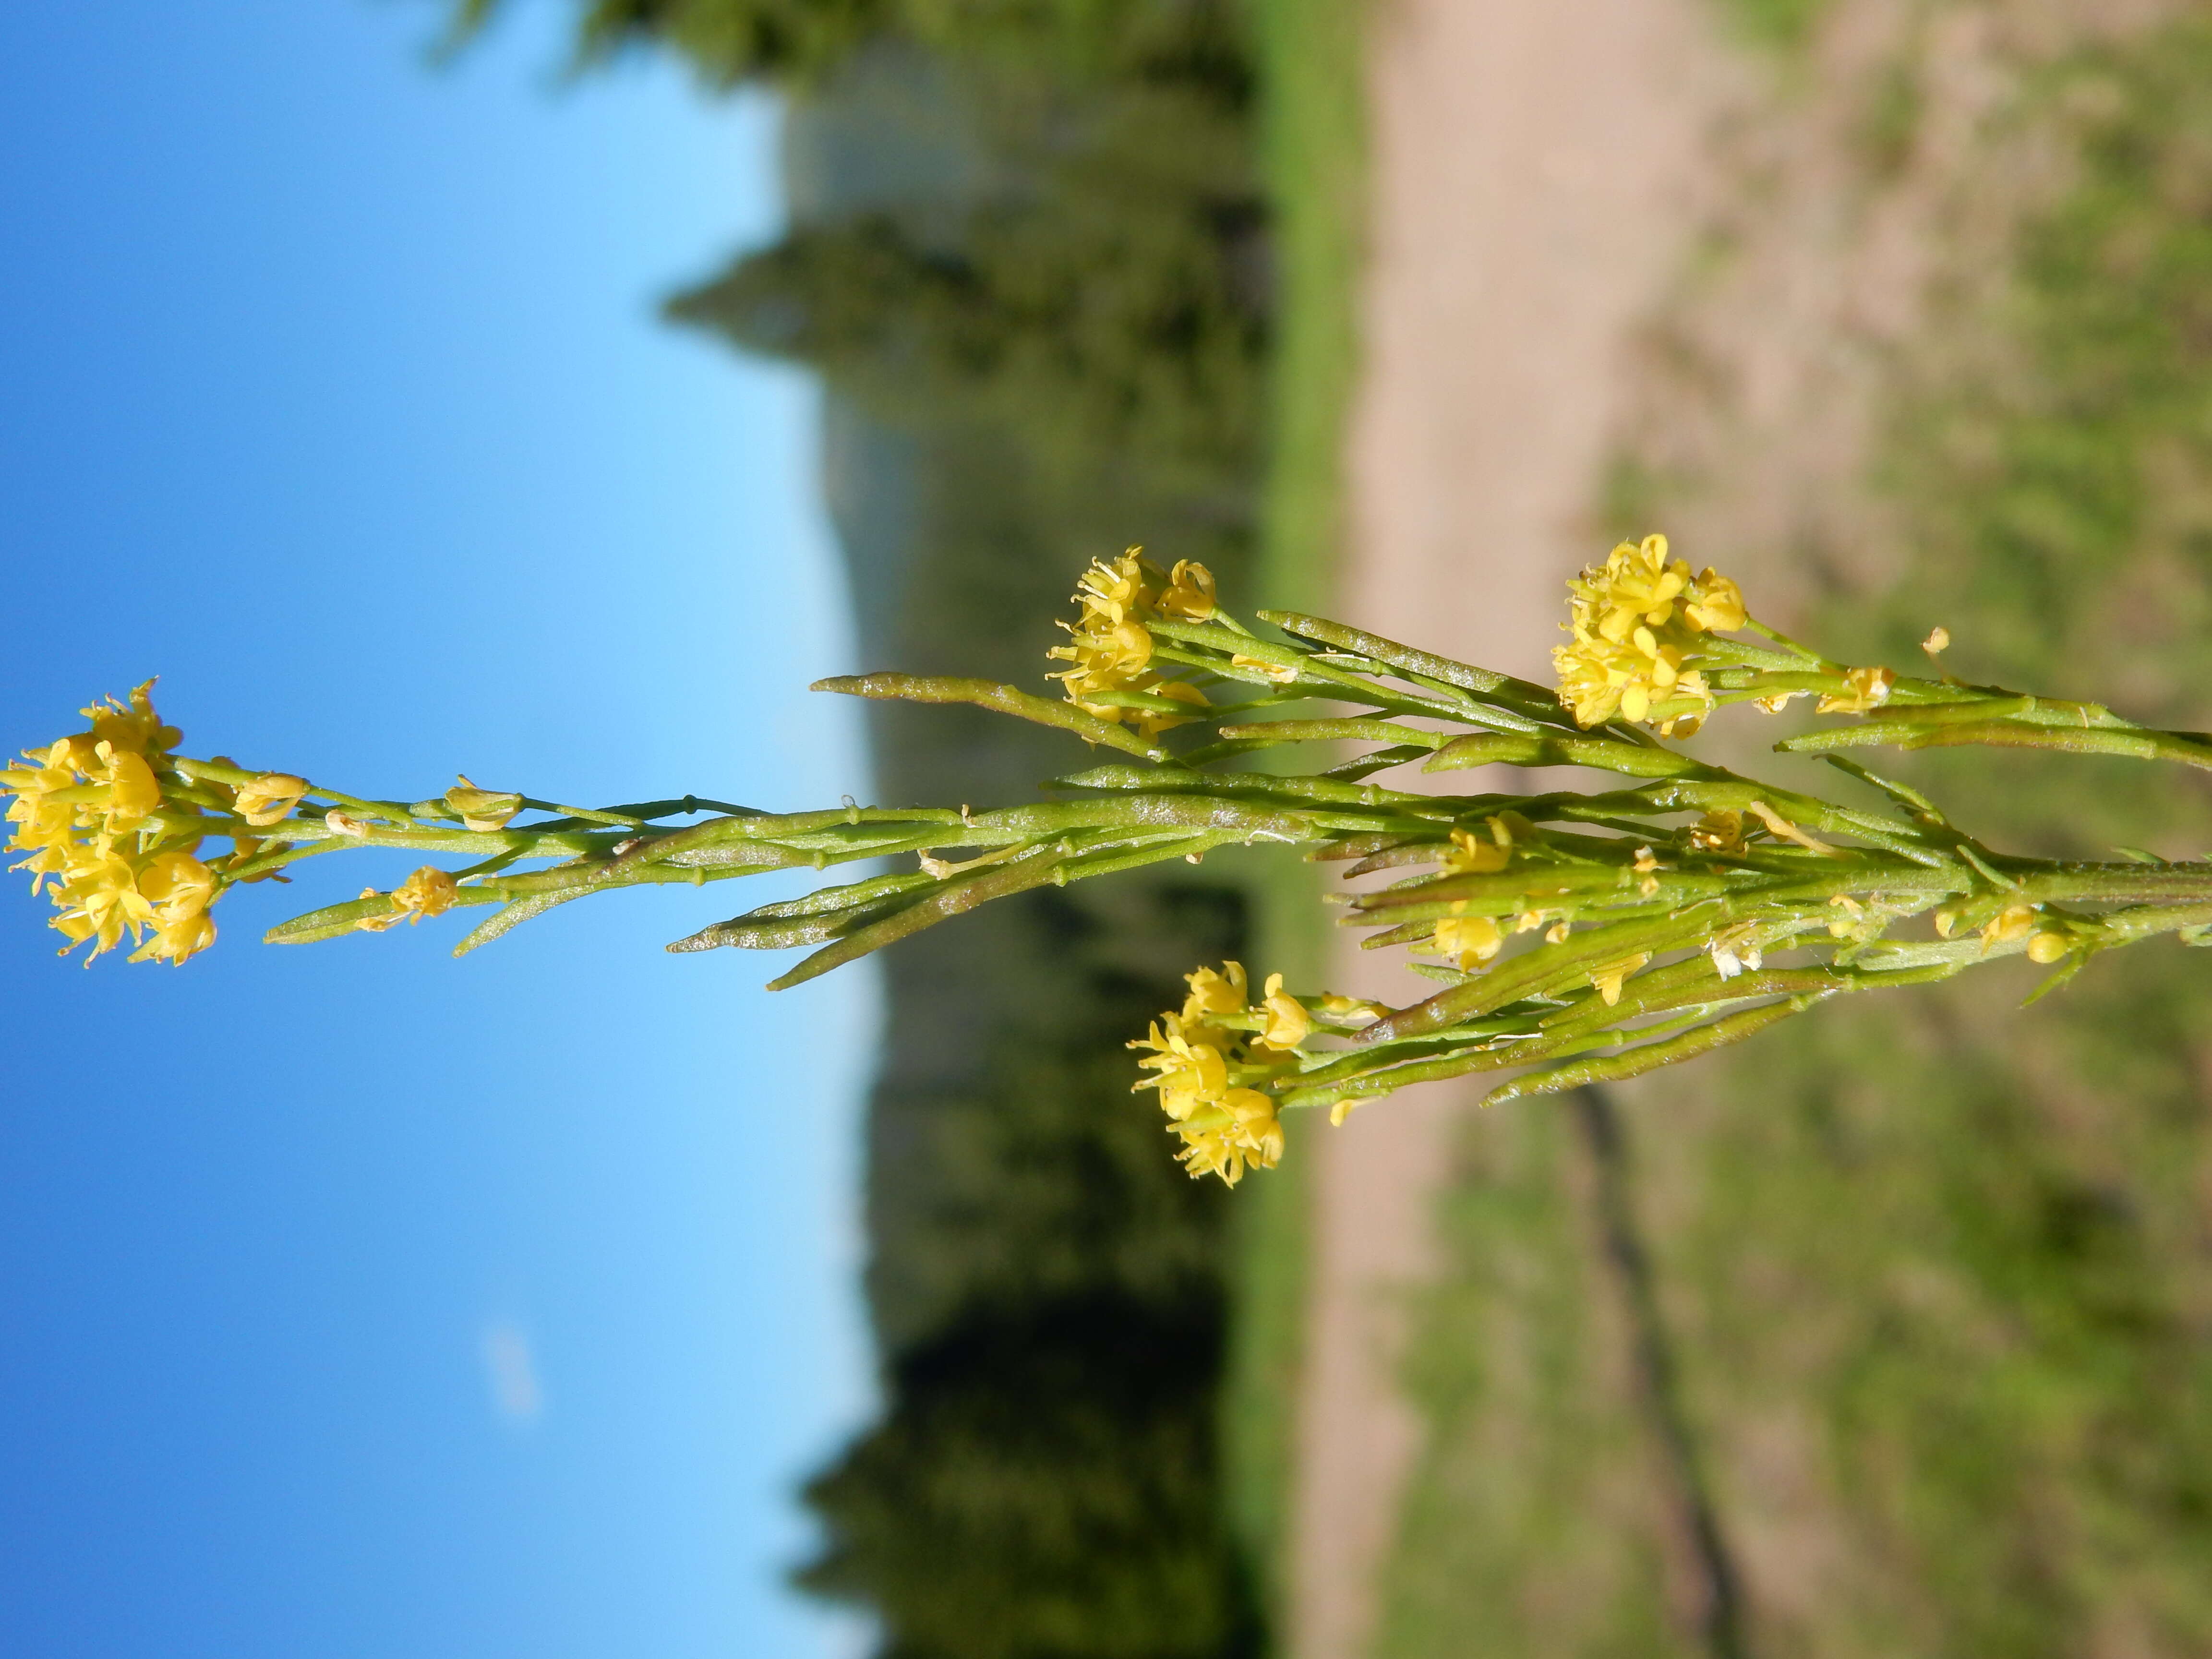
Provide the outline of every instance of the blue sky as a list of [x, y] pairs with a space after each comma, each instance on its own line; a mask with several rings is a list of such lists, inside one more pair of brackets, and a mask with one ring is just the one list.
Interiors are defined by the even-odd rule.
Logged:
[[[228, 896], [217, 947], [181, 969], [64, 963], [19, 875], [0, 911], [0, 1623], [9, 1650], [43, 1658], [785, 1655], [851, 1646], [855, 1633], [779, 1588], [809, 1535], [791, 1493], [868, 1410], [869, 1369], [856, 1298], [857, 1114], [874, 1020], [872, 981], [850, 972], [772, 998], [757, 988], [781, 963], [744, 952], [670, 957], [660, 944], [785, 889], [672, 889], [569, 906], [457, 963], [451, 922], [283, 951], [257, 943], [268, 923], [405, 872], [363, 855]], [[185, 748], [403, 799], [435, 793], [453, 775], [585, 803], [699, 790], [773, 807], [832, 803], [864, 775], [852, 712], [802, 688], [851, 664], [838, 580], [814, 490], [813, 397], [805, 382], [659, 324], [658, 296], [775, 229], [773, 109], [698, 98], [671, 68], [647, 63], [562, 86], [559, 8], [527, 7], [450, 68], [427, 65], [434, 9], [364, 0], [117, 0], [0, 8], [0, 568], [6, 572], [0, 739], [10, 750], [72, 730], [80, 704], [151, 676]]]

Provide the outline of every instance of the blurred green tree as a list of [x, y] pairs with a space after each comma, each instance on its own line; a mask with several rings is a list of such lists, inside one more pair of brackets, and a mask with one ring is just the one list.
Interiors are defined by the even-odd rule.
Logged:
[[[589, 64], [640, 45], [674, 50], [713, 84], [732, 86], [756, 79], [799, 86], [818, 83], [871, 38], [890, 35], [953, 55], [1007, 58], [1064, 73], [1114, 76], [1134, 72], [1242, 76], [1245, 60], [1241, 33], [1219, 0], [576, 0], [578, 62]], [[449, 21], [452, 40], [466, 40], [501, 11], [504, 0], [455, 0]]]
[[1209, 1659], [1255, 1650], [1250, 1599], [1241, 1565], [1218, 1522], [1212, 1402], [1220, 1363], [1220, 1310], [1201, 1303], [1173, 1310], [1105, 1295], [973, 1313], [895, 1363], [889, 1414], [808, 1488], [808, 1501], [828, 1524], [834, 1542], [799, 1579], [817, 1593], [869, 1606], [885, 1623], [884, 1659]]
[[[635, 48], [674, 51], [711, 87], [765, 82], [785, 93], [788, 233], [669, 301], [670, 318], [818, 372], [825, 386], [825, 489], [850, 577], [864, 664], [1042, 681], [1073, 570], [1139, 540], [1237, 577], [1253, 533], [1270, 292], [1252, 132], [1253, 76], [1235, 0], [577, 0], [576, 63], [586, 67]], [[890, 1659], [1234, 1659], [1257, 1648], [1257, 1607], [1222, 1495], [1218, 1416], [1226, 1323], [1224, 1194], [1173, 1165], [1158, 1115], [1132, 1094], [1127, 1036], [1179, 995], [1189, 964], [1240, 954], [1247, 936], [1242, 890], [1179, 870], [1023, 896], [884, 957], [885, 1032], [867, 1126], [868, 1303], [884, 1363], [884, 1415], [808, 1489], [824, 1546], [799, 1582], [876, 1615]], [[1063, 738], [965, 711], [873, 706], [868, 716], [879, 798], [1017, 799], [1073, 759]], [[456, 0], [457, 43], [494, 18], [501, 0]]]

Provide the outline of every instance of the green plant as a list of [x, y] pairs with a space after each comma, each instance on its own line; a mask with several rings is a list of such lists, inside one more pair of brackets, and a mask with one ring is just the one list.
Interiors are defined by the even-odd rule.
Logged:
[[[1230, 1180], [1281, 1157], [1280, 1111], [1326, 1107], [1333, 1116], [1410, 1082], [1511, 1069], [1492, 1102], [1634, 1075], [1734, 1042], [1838, 995], [1937, 981], [2010, 954], [2053, 967], [2048, 991], [2103, 951], [2168, 933], [2196, 944], [2212, 932], [2212, 866], [2127, 851], [2117, 863], [2014, 857], [1984, 845], [1921, 794], [1833, 752], [1848, 747], [1984, 744], [2155, 759], [2212, 769], [2212, 736], [2142, 728], [2098, 706], [1836, 662], [1754, 622], [1726, 577], [1692, 574], [1654, 536], [1577, 581], [1557, 692], [1303, 614], [1263, 611], [1264, 638], [1219, 608], [1202, 566], [1157, 569], [1134, 551], [1085, 577], [1058, 702], [1004, 684], [888, 673], [822, 681], [817, 689], [912, 702], [972, 704], [1053, 727], [1127, 757], [1051, 781], [1048, 802], [992, 809], [858, 806], [778, 815], [693, 797], [591, 810], [461, 785], [413, 804], [343, 793], [301, 778], [181, 756], [143, 689], [0, 777], [33, 883], [55, 882], [56, 927], [98, 954], [132, 937], [138, 957], [183, 961], [213, 940], [210, 908], [228, 890], [328, 852], [368, 846], [474, 856], [280, 924], [270, 942], [305, 944], [477, 906], [493, 910], [456, 948], [469, 951], [556, 905], [617, 888], [914, 855], [919, 865], [763, 906], [676, 942], [670, 949], [815, 947], [770, 988], [793, 986], [997, 898], [1234, 848], [1287, 843], [1358, 875], [1403, 867], [1419, 873], [1340, 901], [1370, 945], [1406, 945], [1440, 990], [1403, 1008], [1267, 986], [1256, 1000], [1238, 964], [1193, 973], [1189, 1000], [1137, 1042], [1191, 1170]], [[1821, 755], [1882, 801], [1870, 807], [1766, 784], [1699, 761], [1653, 733], [1685, 736], [1723, 705], [1780, 708], [1800, 696], [1851, 720], [1777, 745]], [[1428, 772], [1492, 764], [1599, 769], [1632, 781], [1612, 790], [1437, 795], [1381, 787], [1370, 775], [1416, 761]], [[1308, 771], [1231, 770], [1245, 756], [1328, 745]]]

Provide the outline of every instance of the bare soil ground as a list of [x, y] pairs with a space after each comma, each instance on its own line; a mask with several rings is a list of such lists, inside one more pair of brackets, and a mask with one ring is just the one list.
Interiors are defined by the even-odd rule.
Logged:
[[[1369, 49], [1372, 158], [1370, 242], [1362, 308], [1364, 363], [1348, 443], [1350, 543], [1337, 613], [1387, 635], [1541, 680], [1547, 678], [1565, 577], [1604, 550], [1593, 512], [1610, 445], [1624, 413], [1642, 325], [1683, 264], [1709, 131], [1735, 97], [1734, 72], [1699, 0], [1376, 0]], [[1407, 1296], [1431, 1262], [1431, 1205], [1469, 1094], [1443, 1086], [1395, 1097], [1312, 1142], [1318, 1156], [1314, 1256], [1292, 1551], [1292, 1648], [1300, 1659], [1350, 1659], [1364, 1650], [1376, 1620], [1376, 1571], [1389, 1548], [1421, 1428], [1395, 1383]], [[1335, 988], [1404, 1000], [1401, 972], [1349, 948], [1335, 963]]]
[[[1930, 325], [2000, 274], [2008, 228], [2065, 170], [2035, 128], [2011, 129], [2002, 112], [2026, 70], [2080, 40], [2126, 35], [2172, 9], [2172, 0], [1829, 0], [1816, 31], [1787, 64], [1724, 42], [1714, 0], [1374, 0], [1368, 69], [1372, 126], [1369, 259], [1360, 309], [1364, 359], [1348, 446], [1349, 546], [1337, 613], [1384, 635], [1543, 680], [1568, 574], [1604, 551], [1612, 514], [1659, 507], [1686, 556], [1720, 563], [1761, 594], [1761, 613], [1790, 628], [1834, 596], [1886, 586], [1884, 502], [1865, 483], [1882, 387], [1952, 374], [1977, 337]], [[1379, 1587], [1425, 1429], [1398, 1384], [1413, 1292], [1438, 1264], [1431, 1216], [1458, 1149], [1468, 1092], [1437, 1088], [1365, 1109], [1340, 1132], [1314, 1137], [1317, 1196], [1291, 1562], [1292, 1646], [1300, 1659], [1352, 1659], [1372, 1645]], [[1803, 1435], [1781, 1428], [1727, 1470], [1752, 1598], [1785, 1626], [1834, 1592], [1839, 1553], [1832, 1518], [1816, 1521]], [[1378, 958], [1342, 951], [1334, 986], [1401, 1000], [1411, 986]], [[1656, 1167], [1650, 1200], [1661, 1231], [1684, 1204], [1682, 1171]]]

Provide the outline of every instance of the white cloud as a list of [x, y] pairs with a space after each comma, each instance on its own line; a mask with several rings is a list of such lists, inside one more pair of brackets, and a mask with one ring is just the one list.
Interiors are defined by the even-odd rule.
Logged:
[[493, 1410], [503, 1421], [520, 1426], [532, 1425], [544, 1411], [545, 1401], [530, 1338], [520, 1326], [510, 1320], [495, 1320], [485, 1325], [479, 1342]]

